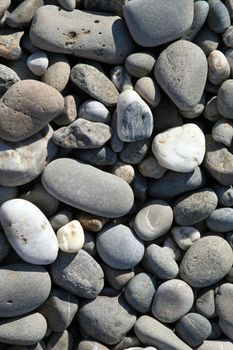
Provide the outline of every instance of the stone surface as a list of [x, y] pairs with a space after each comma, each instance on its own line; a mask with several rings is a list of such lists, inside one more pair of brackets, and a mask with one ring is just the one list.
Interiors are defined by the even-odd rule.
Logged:
[[207, 76], [207, 60], [202, 50], [197, 45], [187, 41], [180, 40], [168, 46], [159, 56], [156, 62], [154, 71], [155, 77], [160, 86], [177, 106], [182, 110], [188, 110], [198, 104], [203, 94]]
[[166, 202], [158, 200], [151, 201], [153, 202], [148, 202], [146, 206], [138, 212], [134, 220], [134, 229], [136, 233], [141, 239], [146, 241], [150, 241], [159, 237], [168, 232], [172, 224], [173, 220], [173, 213], [171, 208]]
[[107, 350], [109, 349], [102, 344], [92, 340], [82, 340], [78, 345], [77, 350]]
[[[232, 286], [233, 287], [231, 283], [224, 283], [218, 288], [215, 300], [216, 308], [216, 313], [220, 320], [229, 323], [229, 325], [233, 326], [232, 307], [233, 290]], [[224, 331], [224, 328], [221, 329]]]
[[72, 216], [73, 216], [72, 212], [68, 210], [60, 210], [62, 211], [58, 211], [55, 215], [50, 218], [50, 223], [54, 230], [58, 230], [60, 228], [65, 225], [72, 220]]
[[220, 114], [224, 117], [228, 119], [233, 119], [232, 112], [233, 112], [232, 93], [233, 79], [227, 79], [220, 87], [217, 97], [217, 107]]
[[28, 68], [37, 76], [41, 76], [44, 74], [48, 67], [49, 63], [48, 57], [46, 53], [47, 52], [41, 51], [43, 50], [39, 50], [37, 51], [36, 51], [29, 56], [27, 62]]
[[90, 231], [93, 232], [97, 232], [101, 231], [106, 223], [107, 223], [108, 219], [98, 216], [91, 214], [89, 214], [84, 212], [80, 212], [79, 214], [78, 212], [77, 218], [81, 224], [84, 230]]
[[[3, 96], [0, 103], [0, 137], [6, 140], [16, 142], [21, 141], [35, 134], [45, 127], [50, 121], [62, 112], [64, 105], [64, 100], [61, 94], [53, 88], [43, 83], [32, 80], [24, 80], [18, 82], [11, 86]], [[35, 95], [37, 96], [36, 103], [35, 102]]]
[[231, 187], [224, 186], [220, 185], [216, 185], [215, 184], [214, 189], [218, 197], [218, 201], [219, 205], [225, 207], [229, 207], [233, 206], [233, 188]]
[[124, 269], [129, 269], [137, 265], [141, 260], [143, 256], [144, 252], [144, 245], [142, 241], [138, 239], [131, 229], [124, 225], [120, 224], [118, 225], [112, 225], [107, 227], [102, 231], [98, 235], [96, 243], [98, 252], [103, 261], [112, 268], [126, 270]]
[[131, 184], [134, 178], [135, 174], [135, 172], [133, 166], [129, 164], [126, 164], [120, 161], [119, 161], [111, 168], [111, 172], [115, 175], [121, 178], [129, 184]]
[[232, 220], [233, 212], [233, 208], [220, 208], [215, 210], [214, 210], [208, 218], [207, 217], [206, 223], [209, 229], [213, 232], [217, 232], [219, 233], [224, 232], [228, 232], [232, 230], [233, 230], [233, 218]]
[[87, 163], [91, 165], [98, 166], [112, 165], [116, 163], [117, 161], [117, 154], [113, 152], [111, 148], [106, 145], [99, 148], [91, 149], [90, 150], [78, 149], [76, 155], [78, 159]]
[[60, 9], [56, 6], [47, 5], [39, 9], [34, 17], [30, 31], [30, 36], [33, 43], [39, 48], [53, 52], [58, 53], [72, 54], [79, 57], [91, 59], [111, 64], [117, 64], [122, 63], [127, 56], [134, 50], [134, 44], [129, 34], [125, 23], [120, 17], [109, 14], [104, 16], [100, 14], [75, 10], [68, 12]]
[[172, 236], [177, 244], [181, 249], [185, 250], [189, 249], [194, 242], [201, 238], [200, 232], [194, 227], [190, 226], [176, 226], [171, 229]]
[[195, 303], [195, 307], [199, 314], [202, 315], [207, 318], [210, 319], [214, 318], [216, 316], [215, 303], [215, 291], [211, 287], [203, 290], [198, 296]]
[[166, 171], [166, 169], [160, 166], [160, 165], [155, 157], [147, 157], [149, 158], [145, 158], [139, 165], [138, 168], [141, 174], [145, 177], [159, 179], [163, 177]]
[[[54, 54], [49, 56], [49, 66], [41, 78], [41, 81], [53, 87], [59, 91], [60, 92], [62, 92], [66, 87], [68, 83], [70, 76], [70, 65], [68, 60], [65, 55]], [[59, 72], [59, 74], [56, 73]]]
[[9, 67], [2, 64], [0, 64], [0, 94], [4, 93], [7, 90], [15, 83], [19, 81], [20, 81], [20, 79], [16, 72], [12, 69]]
[[113, 345], [120, 342], [124, 338], [126, 333], [133, 328], [136, 318], [136, 317], [125, 301], [122, 297], [116, 297], [112, 298], [103, 296], [99, 296], [93, 301], [83, 306], [78, 312], [77, 318], [82, 328], [83, 328], [87, 335], [100, 342], [109, 345]]
[[11, 0], [2, 0], [0, 7], [0, 18], [2, 18], [2, 17], [6, 11], [9, 7], [11, 3]]
[[54, 283], [62, 288], [75, 295], [88, 299], [92, 299], [96, 297], [101, 291], [104, 285], [103, 277], [103, 272], [99, 264], [87, 253], [82, 249], [77, 253], [69, 253], [60, 252], [57, 259], [51, 266], [51, 277]]
[[152, 145], [152, 150], [160, 165], [166, 168], [174, 171], [183, 172], [190, 172], [194, 170], [197, 166], [201, 164], [204, 158], [205, 152], [205, 138], [203, 133], [199, 127], [195, 124], [190, 123], [179, 127], [169, 129], [157, 135], [154, 139]]
[[14, 9], [14, 11], [7, 15], [6, 22], [7, 25], [13, 28], [28, 26], [36, 12], [36, 10], [44, 4], [43, 0], [25, 0], [19, 5]]
[[[161, 3], [159, 0], [150, 0], [146, 3], [142, 0], [134, 0], [134, 2], [128, 2], [124, 5], [123, 10], [125, 19], [130, 32], [133, 38], [136, 42], [138, 44], [145, 47], [154, 47], [174, 40], [178, 38], [191, 27], [193, 19], [193, 2], [189, 0], [187, 1], [173, 1], [169, 0]], [[156, 23], [154, 19], [155, 15], [157, 19]], [[169, 18], [173, 20], [168, 22]], [[143, 22], [142, 18], [146, 18]]]
[[209, 11], [209, 6], [208, 2], [201, 0], [199, 0], [194, 2], [194, 15], [193, 22], [190, 28], [182, 35], [182, 39], [190, 41], [194, 41], [193, 40], [196, 36], [202, 27], [205, 22], [206, 19]]
[[208, 22], [209, 27], [215, 32], [218, 33], [222, 33], [230, 26], [231, 22], [230, 16], [226, 6], [219, 0], [210, 0], [208, 1], [209, 5]]
[[110, 114], [108, 110], [105, 106], [105, 105], [98, 101], [92, 100], [87, 100], [79, 106], [78, 114], [79, 118], [85, 119], [93, 122], [104, 123], [109, 124], [110, 120]]
[[74, 95], [68, 95], [64, 97], [64, 108], [62, 113], [53, 120], [57, 126], [66, 126], [72, 123], [77, 117], [78, 101], [78, 97]]
[[184, 256], [181, 262], [180, 267], [180, 275], [187, 283], [193, 287], [206, 287], [211, 285], [219, 281], [229, 272], [232, 265], [233, 256], [231, 247], [223, 238], [216, 236], [208, 236], [202, 238], [195, 242], [188, 250]]
[[72, 350], [74, 341], [73, 337], [71, 333], [65, 330], [65, 331], [57, 333], [52, 333], [49, 338], [47, 345], [47, 350]]
[[224, 81], [228, 79], [230, 75], [230, 66], [226, 57], [222, 52], [218, 50], [213, 50], [208, 57], [208, 78], [210, 82], [216, 85], [221, 85]]
[[75, 220], [73, 220], [68, 223], [60, 228], [57, 232], [57, 238], [59, 247], [63, 252], [72, 253], [78, 252], [83, 246], [84, 244], [85, 238], [83, 229], [79, 221]]
[[151, 75], [155, 63], [155, 59], [154, 55], [148, 52], [137, 52], [128, 56], [125, 61], [125, 65], [126, 69], [130, 75], [134, 77], [139, 78], [145, 77]]
[[4, 28], [0, 30], [0, 57], [5, 58], [5, 59], [14, 61], [19, 59], [21, 57], [22, 51], [20, 45], [20, 41], [24, 33], [24, 31], [11, 29], [7, 28]]
[[222, 340], [224, 341], [213, 340], [215, 341], [209, 340], [205, 340], [202, 345], [197, 349], [200, 350], [220, 350], [218, 349], [227, 350], [233, 350], [233, 343], [230, 341]]
[[[88, 212], [106, 217], [118, 217], [126, 214], [131, 208], [133, 204], [134, 198], [132, 190], [126, 182], [120, 178], [102, 171], [91, 166], [72, 159], [62, 158], [51, 162], [46, 168], [42, 177], [42, 182], [46, 190], [56, 198], [67, 204]], [[110, 199], [114, 197], [114, 202]], [[80, 185], [77, 187], [77, 182]], [[105, 193], [103, 198], [103, 192]]]
[[223, 144], [227, 147], [229, 147], [231, 145], [233, 137], [233, 126], [232, 122], [229, 119], [221, 118], [217, 120], [213, 127], [212, 132], [212, 136], [215, 141]]

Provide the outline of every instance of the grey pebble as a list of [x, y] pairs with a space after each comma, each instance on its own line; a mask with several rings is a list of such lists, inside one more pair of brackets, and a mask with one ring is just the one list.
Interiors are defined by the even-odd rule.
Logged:
[[52, 333], [49, 338], [48, 341], [47, 346], [47, 350], [72, 350], [73, 346], [73, 337], [71, 333], [65, 330], [65, 331], [57, 333]]
[[154, 72], [155, 78], [161, 87], [176, 105], [182, 110], [189, 110], [198, 104], [202, 96], [207, 78], [207, 60], [201, 48], [190, 42], [184, 40], [180, 40], [168, 46], [159, 56], [156, 62]]
[[58, 0], [58, 3], [65, 9], [69, 11], [71, 11], [75, 9], [76, 5], [76, 0]]
[[72, 220], [73, 214], [70, 210], [61, 210], [63, 211], [59, 211], [54, 215], [50, 218], [50, 223], [54, 230], [56, 231], [60, 228], [65, 225]]
[[[222, 283], [218, 288], [215, 300], [216, 308], [216, 313], [220, 320], [226, 322], [233, 327], [233, 310], [232, 306], [233, 292], [233, 285], [230, 283]], [[225, 329], [221, 327], [223, 331]]]
[[54, 119], [53, 121], [56, 125], [61, 126], [66, 126], [74, 122], [77, 117], [78, 101], [78, 97], [74, 95], [68, 95], [64, 97], [64, 108], [61, 114]]
[[233, 123], [228, 119], [221, 118], [217, 120], [213, 127], [212, 131], [212, 135], [213, 139], [217, 142], [221, 142], [223, 144], [228, 147], [231, 145], [233, 137]]
[[[138, 44], [145, 47], [154, 47], [174, 40], [178, 38], [190, 28], [192, 24], [194, 10], [193, 1], [189, 0], [181, 0], [177, 1], [171, 0], [162, 3], [160, 0], [148, 0], [146, 3], [142, 0], [137, 0], [132, 2], [131, 1], [127, 2], [123, 8], [124, 16], [131, 35], [136, 42]], [[154, 20], [155, 16], [157, 19], [156, 23]], [[168, 21], [169, 17], [173, 21]]]
[[93, 66], [87, 64], [79, 63], [72, 68], [70, 77], [72, 82], [82, 90], [84, 91], [92, 97], [98, 100], [106, 106], [111, 106], [116, 104], [119, 94], [115, 86], [107, 76], [99, 70]]
[[209, 11], [208, 16], [207, 18], [209, 27], [215, 32], [218, 33], [223, 33], [230, 26], [231, 22], [230, 16], [226, 6], [219, 0], [208, 0], [209, 6]]
[[104, 276], [102, 269], [98, 263], [87, 253], [82, 249], [77, 253], [68, 253], [60, 252], [57, 259], [51, 266], [51, 277], [54, 283], [69, 292], [75, 295], [88, 299], [93, 299], [100, 293], [103, 288], [104, 284], [103, 280]]
[[213, 122], [217, 121], [220, 117], [220, 115], [217, 108], [217, 96], [214, 96], [208, 101], [205, 107], [203, 114], [205, 118]]
[[220, 328], [224, 335], [225, 336], [232, 341], [233, 341], [232, 332], [232, 324], [226, 321], [221, 318], [218, 319], [218, 324]]
[[124, 147], [124, 143], [119, 137], [117, 131], [117, 111], [116, 109], [112, 116], [111, 123], [112, 137], [110, 141], [111, 147], [113, 151], [113, 152], [118, 153], [122, 151]]
[[79, 106], [78, 116], [81, 118], [88, 120], [92, 122], [104, 123], [109, 124], [111, 117], [109, 112], [105, 105], [98, 101], [92, 100], [87, 100]]
[[161, 179], [155, 180], [151, 180], [149, 184], [148, 192], [152, 197], [159, 198], [172, 198], [176, 196], [187, 192], [193, 190], [200, 188], [205, 183], [204, 175], [199, 167], [196, 167], [192, 172], [184, 173], [177, 172], [171, 171], [167, 171]]
[[0, 94], [4, 93], [7, 90], [15, 83], [19, 81], [20, 81], [20, 79], [16, 72], [12, 69], [9, 67], [2, 64], [0, 64]]
[[34, 16], [30, 30], [30, 37], [33, 43], [41, 49], [48, 51], [57, 53], [70, 54], [80, 57], [111, 64], [121, 64], [127, 56], [133, 51], [135, 45], [129, 34], [124, 20], [118, 16], [114, 16], [110, 14], [103, 16], [97, 13], [86, 12], [79, 10], [75, 10], [68, 12], [64, 10], [60, 10], [57, 6], [49, 6], [44, 6], [37, 10], [36, 15]]
[[84, 8], [88, 10], [94, 11], [98, 11], [109, 12], [117, 14], [117, 15], [122, 16], [122, 8], [123, 4], [128, 0], [84, 0]]
[[75, 155], [78, 159], [83, 161], [89, 164], [96, 166], [114, 165], [117, 161], [117, 154], [113, 151], [112, 151], [110, 147], [106, 145], [102, 146], [102, 147], [89, 150], [79, 149], [75, 153]]
[[114, 67], [113, 67], [110, 72], [112, 82], [113, 82], [117, 89], [121, 92], [128, 89], [133, 89], [133, 86], [131, 77], [128, 73], [124, 65], [118, 65]]
[[179, 271], [179, 267], [174, 258], [174, 256], [170, 250], [159, 246], [155, 244], [151, 244], [146, 248], [142, 263], [146, 270], [153, 274], [157, 277], [163, 280], [166, 280], [173, 279], [178, 275]]
[[93, 301], [81, 307], [77, 314], [77, 318], [81, 326], [87, 335], [100, 342], [109, 345], [114, 345], [118, 343], [125, 337], [126, 333], [132, 329], [136, 320], [134, 313], [125, 301], [122, 296], [118, 297], [111, 297], [99, 296]]
[[70, 325], [78, 309], [78, 299], [72, 294], [68, 292], [61, 289], [53, 289], [50, 294], [48, 298], [45, 302], [40, 308], [39, 311], [45, 318], [48, 324], [49, 329], [54, 332], [62, 332], [66, 330]]
[[209, 56], [209, 55], [212, 51], [217, 49], [219, 44], [219, 39], [217, 33], [216, 33], [210, 29], [207, 25], [204, 25], [196, 37], [194, 41], [194, 43], [198, 45], [204, 52], [207, 55], [205, 56]]
[[147, 102], [150, 107], [150, 108], [154, 108], [160, 103], [161, 99], [161, 94], [160, 89], [157, 83], [150, 77], [142, 77], [136, 82], [135, 87], [135, 91], [137, 91], [140, 96]]
[[140, 163], [145, 157], [147, 152], [149, 149], [151, 142], [150, 138], [147, 140], [141, 141], [129, 142], [125, 143], [123, 150], [120, 152], [119, 156], [122, 161], [133, 165]]
[[166, 202], [159, 200], [153, 200], [155, 201], [148, 202], [146, 206], [138, 212], [135, 217], [133, 226], [136, 233], [142, 240], [149, 241], [153, 240], [159, 237], [168, 232], [172, 225], [173, 219], [173, 213], [172, 209]]
[[227, 241], [220, 237], [216, 236], [208, 236], [201, 238], [194, 243], [188, 250], [185, 254], [181, 262], [180, 267], [180, 275], [187, 283], [193, 287], [206, 287], [211, 285], [221, 280], [230, 270], [232, 265], [233, 257], [232, 250], [230, 246]]
[[118, 290], [122, 290], [130, 280], [134, 277], [135, 273], [134, 273], [133, 269], [125, 270], [114, 269], [109, 266], [105, 264], [102, 264], [102, 267], [104, 271], [105, 275], [106, 278], [108, 282], [114, 289]]
[[232, 100], [233, 96], [232, 90], [233, 84], [233, 79], [227, 79], [220, 87], [217, 97], [217, 107], [220, 114], [224, 117], [228, 119], [233, 119], [233, 114], [232, 116], [233, 108], [233, 104]]
[[198, 190], [191, 193], [185, 194], [178, 198], [174, 204], [173, 211], [174, 209], [174, 218], [177, 224], [186, 226], [193, 225], [205, 219], [215, 210], [217, 206], [218, 200], [217, 196], [213, 190], [209, 188], [204, 188], [199, 190]]
[[0, 6], [0, 18], [2, 18], [2, 17], [9, 7], [11, 3], [11, 0], [2, 0]]
[[92, 340], [82, 340], [78, 345], [76, 350], [107, 350], [109, 349], [102, 344]]
[[210, 287], [206, 290], [202, 291], [198, 296], [196, 300], [195, 305], [197, 312], [201, 315], [202, 315], [208, 319], [211, 319], [215, 317], [216, 316], [215, 303], [215, 293], [214, 289]]
[[223, 40], [226, 46], [232, 48], [233, 46], [233, 26], [232, 26], [228, 27], [228, 28], [223, 35]]
[[233, 208], [229, 208], [225, 207], [226, 208], [220, 208], [213, 211], [208, 218], [207, 217], [206, 223], [208, 227], [211, 231], [220, 233], [223, 232], [228, 232], [232, 230], [233, 230]]
[[180, 115], [185, 118], [190, 119], [194, 119], [198, 117], [203, 113], [206, 104], [206, 100], [205, 95], [204, 93], [201, 98], [201, 99], [197, 105], [190, 109], [185, 111], [183, 110], [179, 110]]
[[193, 41], [193, 40], [196, 36], [202, 27], [205, 22], [206, 19], [209, 11], [209, 6], [208, 2], [201, 0], [199, 0], [194, 2], [194, 17], [193, 22], [189, 30], [183, 34], [182, 39], [185, 40]]
[[151, 75], [155, 62], [155, 58], [153, 54], [148, 52], [137, 52], [128, 56], [125, 61], [125, 65], [126, 69], [130, 75], [134, 77], [139, 78], [145, 77]]
[[24, 0], [23, 2], [14, 9], [14, 11], [9, 14], [8, 15], [5, 22], [9, 27], [16, 28], [24, 26], [29, 26], [30, 23], [32, 19], [36, 12], [36, 10], [44, 4], [43, 0]]
[[[134, 200], [134, 195], [129, 185], [123, 180], [118, 177], [73, 159], [65, 158], [61, 158], [49, 163], [42, 176], [42, 184], [49, 193], [59, 200], [74, 207], [88, 212], [97, 215], [105, 217], [119, 217], [125, 215], [132, 208]], [[113, 197], [115, 201], [111, 201]]]
[[9, 66], [18, 76], [21, 80], [30, 79], [38, 80], [39, 78], [40, 77], [36, 77], [29, 69], [27, 65], [27, 60], [29, 56], [29, 54], [23, 51], [22, 54], [18, 60], [9, 62]]
[[129, 281], [124, 291], [124, 295], [129, 305], [135, 310], [142, 313], [149, 313], [151, 310], [152, 303], [156, 289], [157, 285], [157, 281], [152, 275], [145, 273], [139, 273]]
[[94, 258], [97, 256], [96, 244], [96, 240], [95, 235], [90, 232], [85, 231], [85, 239], [84, 244], [82, 248], [84, 250]]
[[212, 328], [210, 322], [204, 317], [196, 313], [188, 313], [180, 319], [176, 325], [176, 332], [182, 340], [183, 340], [189, 345], [193, 347], [196, 346], [201, 345], [205, 339], [206, 340], [209, 336]]
[[233, 15], [233, 1], [231, 0], [226, 0], [225, 3], [226, 6], [228, 10], [229, 14], [232, 19]]
[[98, 234], [96, 243], [98, 252], [103, 261], [112, 268], [125, 270], [131, 268], [135, 266], [142, 260], [144, 252], [144, 245], [142, 241], [132, 232], [130, 228], [124, 225], [121, 224], [117, 225], [109, 226], [102, 231]]
[[148, 156], [150, 157], [146, 157], [138, 166], [138, 168], [141, 174], [145, 177], [159, 179], [163, 177], [167, 169], [163, 168], [158, 162], [156, 158], [153, 156]]
[[[70, 70], [71, 70], [69, 62], [66, 56], [64, 55], [54, 54], [49, 56], [49, 66], [41, 78], [41, 81], [48, 85], [52, 86], [60, 92], [62, 92], [66, 87], [68, 83], [70, 76]], [[59, 72], [59, 74], [56, 73]]]
[[72, 149], [89, 149], [98, 148], [104, 145], [111, 137], [111, 131], [109, 126], [105, 124], [101, 123], [97, 123], [86, 120], [86, 119], [79, 118], [66, 127], [63, 127], [56, 130], [53, 135], [53, 141], [61, 147]]

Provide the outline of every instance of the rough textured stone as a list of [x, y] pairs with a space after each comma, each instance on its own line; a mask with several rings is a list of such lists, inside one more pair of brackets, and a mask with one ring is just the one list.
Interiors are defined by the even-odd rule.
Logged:
[[141, 174], [145, 177], [159, 179], [163, 177], [166, 171], [166, 169], [160, 166], [160, 165], [155, 157], [149, 156], [151, 157], [146, 158], [139, 164], [138, 168]]
[[10, 27], [14, 28], [28, 26], [36, 12], [36, 10], [44, 4], [43, 0], [24, 0], [24, 1], [14, 9], [14, 11], [7, 15], [6, 22], [6, 24]]
[[39, 48], [53, 52], [59, 53], [72, 54], [79, 57], [93, 59], [93, 60], [112, 64], [117, 64], [122, 63], [127, 56], [134, 50], [134, 44], [129, 34], [124, 21], [120, 17], [109, 14], [102, 15], [97, 13], [90, 13], [74, 9], [71, 13], [60, 9], [56, 6], [48, 6], [38, 9], [34, 17], [30, 31], [30, 36], [33, 43]]
[[231, 283], [224, 283], [218, 288], [215, 300], [216, 308], [216, 313], [219, 318], [223, 321], [228, 322], [232, 327], [233, 325], [232, 309], [233, 291], [233, 287]]
[[232, 265], [233, 257], [232, 250], [229, 244], [223, 238], [216, 236], [208, 236], [202, 238], [195, 242], [188, 250], [184, 256], [181, 262], [180, 267], [180, 275], [187, 283], [193, 287], [206, 287], [211, 285], [219, 281], [229, 272]]

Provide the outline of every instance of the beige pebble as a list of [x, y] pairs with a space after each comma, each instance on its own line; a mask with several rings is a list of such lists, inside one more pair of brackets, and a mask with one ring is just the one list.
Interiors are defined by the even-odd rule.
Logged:
[[59, 247], [62, 251], [69, 253], [73, 253], [77, 252], [83, 247], [85, 238], [83, 229], [79, 221], [78, 220], [75, 220], [71, 221], [67, 224], [61, 227], [57, 232], [57, 236]]
[[98, 216], [92, 214], [84, 213], [79, 213], [78, 215], [78, 219], [82, 226], [84, 230], [90, 231], [93, 232], [97, 232], [101, 231], [105, 224], [108, 220], [106, 218]]
[[163, 176], [166, 171], [167, 170], [160, 165], [155, 157], [148, 157], [141, 162], [138, 167], [141, 174], [145, 177], [159, 179]]
[[208, 57], [208, 78], [210, 82], [216, 85], [219, 85], [229, 78], [230, 74], [230, 66], [226, 57], [222, 52], [218, 50], [213, 50]]
[[133, 181], [135, 174], [135, 172], [133, 166], [129, 164], [123, 163], [125, 162], [118, 161], [114, 166], [113, 164], [112, 170], [111, 172], [115, 175], [121, 178], [127, 182], [129, 184]]

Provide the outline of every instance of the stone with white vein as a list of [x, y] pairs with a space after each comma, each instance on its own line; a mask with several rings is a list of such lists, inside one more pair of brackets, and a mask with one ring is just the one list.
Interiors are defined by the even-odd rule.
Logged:
[[191, 124], [185, 124], [182, 126], [172, 128], [165, 131], [157, 135], [154, 139], [152, 145], [152, 150], [160, 165], [168, 169], [179, 172], [188, 172], [193, 171], [196, 167], [202, 163], [205, 153], [205, 138], [203, 133], [201, 129], [195, 124], [189, 123]]

